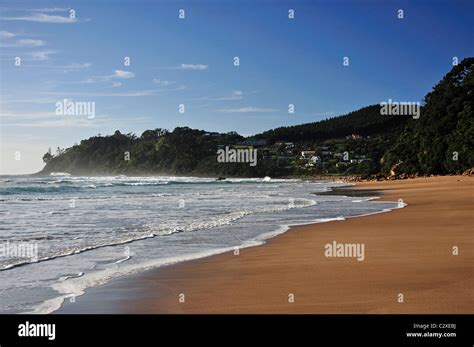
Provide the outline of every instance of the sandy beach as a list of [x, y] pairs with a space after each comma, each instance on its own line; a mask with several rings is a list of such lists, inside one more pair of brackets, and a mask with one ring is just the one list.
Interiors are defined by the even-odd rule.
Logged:
[[[152, 270], [145, 273], [120, 279], [104, 286], [92, 289], [72, 303], [65, 304], [57, 313], [461, 313], [474, 313], [474, 217], [473, 210], [474, 178], [461, 176], [412, 179], [408, 180], [358, 183], [354, 189], [381, 192], [379, 199], [393, 201], [401, 199], [409, 206], [389, 212], [325, 223], [293, 227], [285, 233], [270, 240], [264, 245], [240, 250], [238, 255], [232, 252]], [[338, 243], [364, 244], [365, 254], [363, 262], [351, 257], [325, 257], [325, 244]]]

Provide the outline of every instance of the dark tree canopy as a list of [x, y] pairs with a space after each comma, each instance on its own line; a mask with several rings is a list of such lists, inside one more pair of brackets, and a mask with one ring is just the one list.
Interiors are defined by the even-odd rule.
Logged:
[[459, 173], [474, 166], [474, 58], [466, 58], [458, 65], [453, 68], [425, 97], [425, 103], [420, 118], [410, 120], [396, 142], [387, 152], [383, 158], [384, 165], [383, 170], [387, 172], [391, 169], [398, 173], [405, 173], [426, 175], [435, 174]]

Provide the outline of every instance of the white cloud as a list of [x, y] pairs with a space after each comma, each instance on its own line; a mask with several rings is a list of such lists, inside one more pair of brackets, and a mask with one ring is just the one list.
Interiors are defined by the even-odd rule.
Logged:
[[27, 39], [20, 39], [15, 42], [6, 44], [1, 44], [0, 47], [27, 47], [27, 48], [44, 46], [45, 42], [41, 40]]
[[88, 97], [130, 97], [151, 96], [156, 95], [159, 93], [178, 91], [184, 90], [187, 87], [183, 86], [179, 86], [179, 87], [171, 89], [160, 89], [142, 90], [123, 92], [118, 92], [114, 93], [106, 92], [107, 93], [101, 92], [71, 92], [73, 93], [65, 92], [48, 92], [42, 93], [48, 95], [57, 95], [63, 97], [69, 96]]
[[[60, 65], [52, 65], [30, 64], [22, 64], [22, 68], [37, 68], [39, 67], [43, 69], [60, 70], [67, 72], [82, 70], [85, 70], [93, 65], [90, 63], [70, 63], [72, 64]], [[25, 58], [25, 60], [36, 60], [36, 61], [49, 59], [49, 55], [52, 54], [57, 53], [57, 51], [48, 51], [44, 52], [28, 53], [26, 54], [31, 58], [29, 59]], [[83, 80], [79, 83], [85, 83]], [[64, 81], [60, 83], [65, 83]], [[73, 83], [78, 83], [77, 81]], [[60, 81], [53, 81], [56, 82]], [[47, 83], [49, 82], [44, 82]]]
[[[115, 70], [113, 74], [109, 75], [97, 76], [90, 77], [86, 79], [79, 82], [75, 82], [73, 83], [89, 84], [103, 82], [116, 82], [117, 79], [121, 80], [134, 78], [136, 76], [133, 72], [121, 70]], [[118, 83], [112, 86], [116, 87], [122, 85], [121, 81], [119, 85], [118, 86]]]
[[17, 43], [19, 46], [26, 47], [35, 47], [42, 46], [45, 44], [44, 41], [40, 40], [28, 39], [20, 39], [22, 40], [18, 40]]
[[85, 84], [96, 83], [97, 81], [96, 79], [92, 78], [88, 78], [79, 82], [70, 82], [73, 83], [81, 83]]
[[179, 68], [185, 70], [204, 70], [208, 68], [208, 65], [200, 64], [181, 64]]
[[161, 67], [158, 69], [162, 69], [181, 70], [190, 70], [199, 71], [206, 70], [208, 67], [208, 65], [202, 64], [180, 64], [180, 65], [172, 67]]
[[112, 83], [112, 87], [118, 87], [122, 86], [122, 82], [120, 82], [116, 81]]
[[95, 123], [95, 120], [90, 120], [86, 117], [78, 116], [73, 116], [69, 117], [63, 116], [59, 116], [63, 119], [56, 119], [48, 120], [37, 122], [26, 123], [6, 124], [6, 126], [26, 127], [39, 128], [56, 128], [60, 127], [65, 128], [83, 128], [95, 126], [99, 126], [99, 124]]
[[179, 88], [165, 90], [163, 89], [142, 90], [125, 92], [115, 93], [92, 93], [87, 96], [94, 96], [113, 97], [133, 97], [148, 96], [152, 96], [162, 92], [177, 91], [185, 89], [184, 87], [177, 87]]
[[[36, 97], [30, 98], [12, 98], [8, 96], [7, 96], [0, 100], [0, 104], [2, 107], [6, 107], [3, 105], [7, 105], [11, 103], [34, 104], [48, 104], [55, 103], [57, 100], [49, 98], [34, 98]], [[1, 114], [0, 112], [0, 116], [3, 116], [2, 112]]]
[[49, 60], [51, 54], [55, 54], [57, 52], [53, 51], [50, 51], [50, 50], [48, 51], [40, 51], [32, 52], [28, 55], [33, 59], [31, 60], [39, 61]]
[[[9, 127], [21, 127], [44, 128], [52, 127], [53, 128], [60, 127], [79, 128], [95, 126], [102, 124], [106, 121], [107, 117], [106, 115], [98, 115], [92, 120], [84, 116], [68, 116], [58, 115], [53, 111], [34, 111], [30, 112], [12, 112], [0, 114], [0, 118], [2, 119], [2, 126]], [[51, 107], [55, 107], [53, 103]]]
[[64, 69], [72, 69], [70, 70], [77, 69], [83, 69], [91, 67], [93, 65], [90, 63], [73, 63], [63, 66]]
[[25, 16], [11, 17], [1, 17], [0, 19], [4, 20], [17, 21], [27, 21], [43, 23], [66, 24], [70, 24], [77, 23], [77, 19], [64, 16], [56, 15], [50, 15], [42, 13], [33, 13]]
[[71, 63], [66, 65], [56, 67], [59, 69], [61, 69], [66, 73], [73, 71], [76, 71], [86, 69], [92, 66], [92, 64], [90, 63]]
[[120, 70], [115, 70], [113, 75], [112, 75], [108, 77], [112, 78], [129, 79], [135, 77], [135, 74], [132, 72]]
[[0, 38], [6, 39], [11, 38], [16, 36], [17, 35], [11, 32], [5, 31], [0, 31]]
[[30, 11], [41, 12], [65, 12], [69, 10], [68, 8], [41, 8], [39, 9], [33, 9]]
[[233, 100], [241, 100], [243, 97], [243, 92], [239, 90], [235, 90], [230, 94], [232, 95], [216, 98], [216, 100], [226, 101]]
[[158, 78], [153, 78], [153, 83], [161, 86], [168, 86], [175, 83], [176, 82], [166, 80], [156, 79]]
[[202, 100], [215, 101], [227, 101], [238, 100], [242, 100], [244, 95], [243, 91], [239, 90], [233, 90], [231, 94], [223, 96], [217, 97], [211, 96], [207, 96], [191, 99], [193, 100], [204, 101]]
[[273, 112], [277, 111], [275, 109], [267, 108], [263, 108], [248, 106], [244, 107], [228, 109], [223, 109], [217, 110], [218, 112], [227, 113], [262, 113]]
[[[8, 112], [4, 112], [0, 113], [0, 117], [2, 120], [7, 119], [12, 119], [17, 120], [21, 119], [26, 120], [24, 119], [30, 120], [45, 119], [57, 117], [54, 112], [49, 111], [45, 111], [23, 112], [18, 112], [6, 111]], [[52, 102], [51, 105], [55, 105]]]

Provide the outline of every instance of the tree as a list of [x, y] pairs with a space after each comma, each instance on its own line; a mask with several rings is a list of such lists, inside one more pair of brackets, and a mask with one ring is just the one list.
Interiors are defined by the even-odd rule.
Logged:
[[51, 153], [51, 148], [49, 148], [47, 152], [43, 155], [43, 159], [42, 157], [44, 163], [48, 163], [53, 157], [53, 155]]

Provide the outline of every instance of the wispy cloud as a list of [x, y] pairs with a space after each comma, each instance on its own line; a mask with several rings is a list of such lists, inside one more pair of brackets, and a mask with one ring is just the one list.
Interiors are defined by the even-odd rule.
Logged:
[[152, 80], [154, 84], [161, 86], [168, 86], [175, 83], [174, 81], [163, 80], [161, 79], [153, 78], [153, 80]]
[[91, 84], [95, 83], [112, 82], [112, 86], [117, 87], [122, 85], [122, 83], [118, 84], [116, 80], [123, 80], [130, 79], [135, 77], [135, 74], [133, 72], [121, 70], [115, 70], [113, 74], [100, 76], [94, 76], [78, 82], [74, 82], [72, 83]]
[[184, 63], [177, 66], [171, 67], [159, 67], [159, 69], [163, 69], [180, 70], [189, 70], [200, 71], [208, 69], [208, 65], [202, 64], [184, 64]]
[[273, 112], [277, 111], [277, 110], [270, 108], [265, 108], [249, 106], [244, 106], [246, 107], [235, 108], [221, 109], [217, 110], [217, 112], [228, 113], [262, 113]]
[[[74, 71], [85, 70], [93, 65], [90, 63], [70, 63], [72, 64], [60, 65], [51, 65], [29, 64], [22, 64], [21, 67], [24, 68], [37, 68], [39, 67], [43, 69], [57, 70], [61, 70], [65, 72], [70, 72]], [[58, 52], [54, 51], [47, 51], [46, 53], [44, 52], [40, 53], [38, 52], [34, 54], [29, 53], [30, 59], [28, 60], [45, 60], [49, 59], [49, 55]], [[46, 81], [43, 83], [52, 83], [52, 81]], [[53, 81], [56, 83], [61, 83], [58, 81]], [[78, 83], [77, 81], [73, 83]], [[60, 82], [63, 83], [65, 82]], [[83, 83], [85, 82], [80, 82]]]
[[35, 51], [28, 54], [31, 58], [31, 60], [40, 61], [44, 61], [49, 59], [51, 57], [49, 56], [58, 52], [50, 50], [45, 50], [43, 51]]
[[156, 95], [160, 93], [164, 93], [168, 92], [179, 91], [186, 89], [186, 86], [181, 86], [171, 89], [156, 89], [142, 90], [123, 92], [71, 92], [73, 93], [67, 92], [45, 92], [41, 94], [48, 95], [57, 95], [63, 97], [77, 96], [80, 97], [132, 97], [151, 96]]
[[228, 95], [221, 96], [215, 97], [217, 96], [207, 96], [196, 98], [191, 99], [191, 100], [204, 101], [225, 101], [242, 100], [244, 96], [244, 92], [240, 90], [234, 90], [233, 92]]
[[[24, 98], [20, 97], [20, 98], [9, 95], [4, 95], [2, 99], [0, 101], [0, 106], [1, 104], [3, 108], [4, 107], [9, 104], [13, 103], [30, 104], [51, 104], [57, 102], [57, 100], [53, 98], [36, 97]], [[0, 116], [3, 116], [2, 112], [1, 114], [0, 112]]]
[[0, 117], [2, 120], [2, 126], [41, 128], [56, 128], [60, 127], [71, 128], [76, 128], [93, 127], [105, 124], [108, 117], [107, 115], [96, 115], [93, 121], [83, 116], [70, 116], [58, 115], [53, 111], [34, 111], [30, 112], [16, 112], [0, 113]]
[[26, 21], [43, 23], [64, 24], [72, 24], [77, 23], [77, 19], [66, 16], [55, 15], [51, 15], [43, 13], [33, 13], [24, 16], [10, 17], [0, 17], [0, 19], [4, 20], [15, 21]]
[[80, 70], [87, 69], [92, 66], [92, 63], [85, 62], [87, 63], [71, 63], [63, 66], [59, 66], [56, 68], [62, 69], [66, 72], [75, 71]]
[[54, 7], [52, 8], [47, 8], [31, 9], [31, 11], [40, 12], [64, 12], [69, 10], [69, 8], [60, 8]]
[[[19, 112], [9, 111], [3, 112], [3, 110], [0, 114], [0, 118], [3, 120], [7, 119], [22, 120], [30, 120], [47, 119], [51, 118], [58, 117], [54, 112], [50, 111], [45, 111], [23, 112]], [[55, 105], [52, 102], [51, 105]]]
[[54, 119], [36, 122], [27, 122], [19, 123], [3, 124], [6, 126], [24, 127], [37, 128], [78, 128], [99, 127], [104, 123], [102, 121], [100, 124], [95, 120], [90, 120], [86, 117], [71, 117], [61, 116], [62, 118], [58, 119]]
[[200, 64], [181, 64], [179, 67], [179, 69], [188, 70], [206, 70], [208, 67], [208, 65]]
[[44, 46], [45, 44], [46, 43], [42, 40], [26, 39], [21, 39], [14, 42], [4, 44], [0, 44], [0, 47], [6, 48], [11, 47], [24, 48], [28, 48]]
[[239, 100], [241, 100], [243, 97], [243, 92], [240, 90], [236, 90], [232, 91], [231, 95], [227, 96], [219, 97], [214, 100], [224, 101]]
[[[115, 70], [113, 74], [107, 75], [94, 76], [79, 80], [53, 80], [43, 81], [43, 83], [51, 86], [68, 85], [87, 84], [106, 83], [110, 83], [110, 87], [119, 87], [123, 85], [122, 81], [130, 79], [135, 77], [135, 74], [133, 72], [120, 70]], [[67, 65], [45, 66], [45, 68], [49, 68], [53, 69], [62, 70], [67, 73], [74, 71], [86, 70], [93, 65], [90, 63], [72, 63]], [[40, 65], [28, 65], [28, 67], [40, 67]]]
[[64, 68], [73, 69], [83, 69], [88, 68], [92, 66], [92, 63], [85, 62], [87, 63], [71, 63], [67, 65], [63, 66]]
[[0, 38], [5, 39], [11, 38], [16, 36], [17, 35], [11, 32], [5, 31], [0, 31]]
[[132, 72], [120, 70], [115, 70], [113, 75], [112, 75], [108, 77], [112, 78], [129, 79], [135, 77], [135, 74]]

